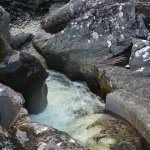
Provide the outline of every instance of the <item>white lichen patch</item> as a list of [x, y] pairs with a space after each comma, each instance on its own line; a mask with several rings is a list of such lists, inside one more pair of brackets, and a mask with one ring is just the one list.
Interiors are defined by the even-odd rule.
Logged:
[[112, 44], [110, 40], [107, 41], [108, 47], [111, 47]]
[[98, 33], [94, 31], [95, 32], [91, 32], [93, 33], [91, 34], [93, 39], [96, 39], [96, 41], [99, 37]]
[[143, 58], [147, 58], [149, 56], [149, 52], [145, 52], [143, 56]]
[[121, 39], [125, 39], [124, 35], [122, 34], [120, 35]]
[[122, 6], [119, 6], [119, 10], [121, 11], [122, 10]]
[[88, 22], [87, 25], [88, 28], [91, 24], [91, 22]]
[[120, 26], [116, 21], [115, 27], [116, 29], [120, 28]]
[[59, 147], [60, 147], [62, 143], [61, 142], [59, 143], [55, 144]]
[[[147, 46], [135, 52], [135, 56], [138, 57], [143, 56], [146, 52], [150, 51], [150, 46]], [[146, 55], [143, 57], [147, 57], [147, 53]]]
[[128, 65], [126, 65], [125, 68], [130, 68], [130, 66]]
[[5, 86], [4, 88], [0, 88], [0, 92], [4, 91], [5, 90]]
[[88, 19], [90, 15], [87, 13], [86, 13], [83, 18], [84, 19]]
[[70, 138], [69, 142], [74, 143], [76, 143], [75, 140], [71, 139]]
[[142, 67], [137, 70], [135, 71], [139, 72], [142, 72], [144, 69], [144, 67]]
[[138, 45], [136, 44], [134, 44], [133, 47], [138, 47]]
[[41, 134], [49, 130], [49, 128], [48, 127], [43, 125], [39, 125], [35, 123], [34, 123], [33, 127], [34, 125], [34, 131], [36, 135]]
[[119, 14], [118, 14], [120, 18], [122, 18], [124, 14], [122, 13], [124, 12], [119, 12]]
[[120, 28], [123, 30], [126, 28], [123, 26]]
[[88, 40], [88, 44], [91, 44], [91, 40]]
[[62, 30], [61, 32], [63, 35], [64, 31], [64, 30]]

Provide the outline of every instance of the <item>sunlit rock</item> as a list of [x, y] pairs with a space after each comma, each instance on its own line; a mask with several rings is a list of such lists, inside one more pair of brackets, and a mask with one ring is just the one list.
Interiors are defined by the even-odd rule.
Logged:
[[69, 124], [66, 128], [66, 131], [76, 139], [80, 140], [85, 145], [91, 150], [108, 150], [115, 149], [128, 150], [126, 149], [133, 150], [140, 149], [141, 147], [140, 139], [133, 129], [126, 123], [120, 120], [116, 119], [115, 118], [105, 114], [97, 114], [93, 115], [85, 116], [75, 120]]

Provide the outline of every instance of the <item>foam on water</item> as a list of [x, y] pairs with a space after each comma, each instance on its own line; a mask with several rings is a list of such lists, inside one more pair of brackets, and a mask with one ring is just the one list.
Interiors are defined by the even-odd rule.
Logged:
[[86, 84], [82, 82], [73, 82], [70, 80], [64, 75], [57, 72], [51, 71], [49, 71], [49, 75], [46, 81], [48, 88], [48, 104], [46, 108], [42, 113], [35, 115], [31, 115], [31, 116], [33, 120], [47, 125], [51, 125], [56, 128], [60, 130], [64, 129], [66, 125], [76, 118], [80, 117], [81, 116], [103, 112], [104, 107], [104, 103], [101, 102], [100, 98], [91, 92], [90, 91]]

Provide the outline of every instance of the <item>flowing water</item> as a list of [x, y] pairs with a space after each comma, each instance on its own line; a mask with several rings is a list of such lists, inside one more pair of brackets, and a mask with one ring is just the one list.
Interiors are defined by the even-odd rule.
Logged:
[[64, 75], [60, 73], [53, 71], [49, 71], [49, 75], [46, 81], [47, 87], [48, 85], [48, 104], [46, 108], [42, 113], [35, 115], [31, 115], [33, 120], [47, 125], [51, 125], [56, 128], [60, 130], [64, 130], [67, 124], [74, 120], [75, 119], [81, 117], [81, 116], [90, 115], [97, 113], [102, 113], [104, 108], [104, 103], [102, 103], [100, 98], [91, 92], [87, 86], [84, 82], [73, 82], [70, 80]]
[[74, 82], [69, 79], [64, 75], [60, 73], [53, 71], [48, 71], [49, 75], [46, 81], [48, 88], [48, 104], [45, 110], [41, 113], [35, 115], [31, 115], [32, 120], [40, 123], [52, 126], [57, 129], [67, 132], [73, 138], [78, 140], [85, 146], [89, 148], [89, 150], [136, 150], [136, 141], [140, 141], [133, 132], [135, 132], [125, 123], [111, 116], [106, 114], [103, 112], [105, 105], [98, 96], [92, 93], [84, 82]]

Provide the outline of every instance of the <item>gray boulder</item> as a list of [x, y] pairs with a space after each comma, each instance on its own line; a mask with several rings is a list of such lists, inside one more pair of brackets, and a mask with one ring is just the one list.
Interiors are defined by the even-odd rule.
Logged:
[[23, 106], [24, 100], [22, 96], [14, 91], [8, 87], [2, 84], [0, 84], [0, 125], [1, 125], [6, 128], [8, 128], [15, 119], [22, 106]]
[[[24, 51], [19, 52], [17, 51], [13, 51], [12, 49], [9, 51], [4, 55], [2, 60], [0, 64], [0, 82], [1, 82], [6, 85], [23, 94], [23, 95], [26, 100], [26, 106], [28, 109], [30, 113], [37, 113], [43, 111], [47, 104], [47, 87], [45, 83], [45, 79], [46, 79], [48, 74], [47, 73], [45, 69], [40, 62], [40, 61], [30, 54]], [[1, 41], [1, 45], [3, 45], [3, 49], [9, 47], [6, 41], [2, 39]], [[3, 50], [5, 53], [5, 49]]]
[[[149, 115], [150, 111], [150, 106], [149, 99], [144, 98], [134, 94], [135, 93], [125, 91], [123, 90], [118, 90], [114, 92], [107, 95], [106, 100], [106, 110], [108, 110], [114, 113], [118, 114], [122, 117], [129, 121], [142, 135], [146, 140], [146, 141], [144, 144], [145, 149], [149, 149], [149, 145], [145, 143], [149, 143], [150, 135], [150, 119]], [[150, 91], [150, 88], [149, 89]]]
[[135, 38], [131, 41], [133, 41], [133, 44], [132, 51], [129, 63], [131, 69], [139, 71], [138, 70], [138, 69], [142, 71], [143, 71], [145, 67], [150, 67], [150, 41], [138, 39]]
[[[73, 20], [65, 29], [58, 33], [52, 36], [47, 34], [40, 34], [36, 36], [33, 40], [33, 44], [42, 55], [45, 56], [48, 63], [50, 67], [54, 64], [53, 61], [54, 57], [61, 57], [63, 63], [57, 64], [57, 67], [61, 69], [61, 68], [65, 67], [67, 71], [68, 66], [74, 64], [68, 63], [70, 61], [75, 62], [79, 62], [81, 61], [90, 64], [94, 61], [97, 61], [97, 63], [101, 63], [108, 58], [121, 53], [128, 49], [131, 46], [132, 36], [136, 36], [135, 10], [134, 3], [115, 4], [103, 6], [99, 4], [98, 0], [93, 8], [83, 14], [78, 18]], [[56, 61], [60, 62], [60, 58]]]
[[52, 33], [56, 33], [64, 28], [68, 23], [68, 22], [72, 21], [72, 20], [77, 18], [82, 14], [95, 7], [98, 6], [102, 8], [107, 5], [111, 5], [116, 3], [122, 3], [130, 1], [128, 0], [107, 0], [99, 1], [99, 2], [95, 0], [75, 0], [70, 0], [68, 4], [65, 5], [57, 11], [57, 13], [50, 15], [47, 19], [42, 21], [41, 24], [42, 27], [48, 32]]

